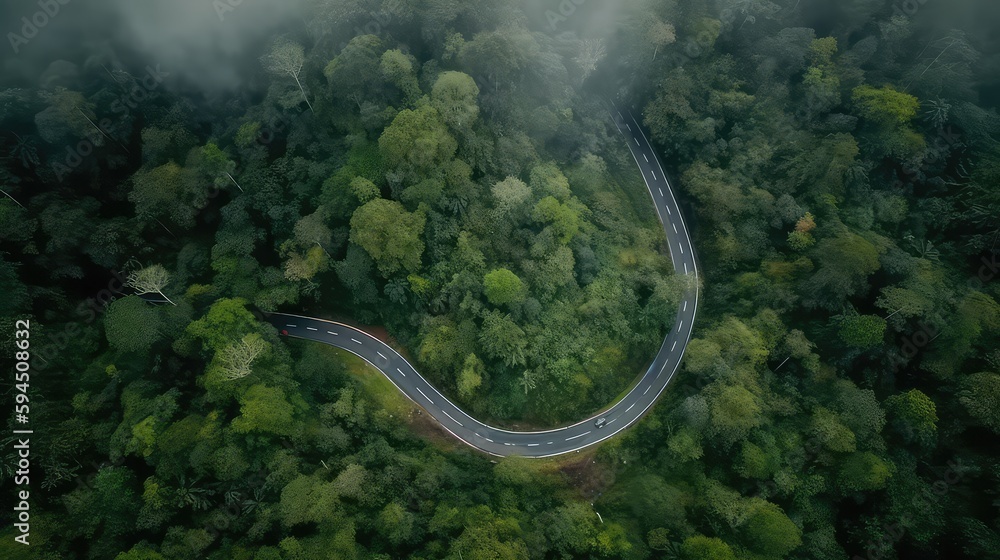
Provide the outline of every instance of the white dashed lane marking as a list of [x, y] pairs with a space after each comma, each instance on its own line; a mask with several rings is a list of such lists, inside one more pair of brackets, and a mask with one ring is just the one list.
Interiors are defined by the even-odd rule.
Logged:
[[685, 274], [688, 274], [688, 267], [687, 263], [683, 263]]
[[406, 375], [400, 368], [396, 368], [398, 373], [404, 377], [406, 377]]
[[286, 324], [286, 327], [293, 328], [297, 328], [297, 325], [291, 324]]
[[682, 329], [684, 322], [685, 321], [681, 320], [678, 327], [677, 331], [680, 332]]
[[432, 404], [434, 404], [432, 400], [418, 387], [417, 386], [417, 391], [426, 399]]
[[676, 235], [678, 232], [679, 234], [676, 224], [671, 224], [673, 229]]
[[313, 331], [317, 331], [319, 329], [312, 327], [306, 327], [307, 330]]
[[644, 158], [647, 163], [649, 163], [648, 157], [644, 154], [643, 153]]
[[331, 331], [326, 331], [327, 333], [328, 334], [336, 336], [338, 336], [338, 333]]
[[655, 171], [651, 171], [654, 181], [658, 179], [655, 173]]
[[680, 249], [681, 254], [684, 254], [684, 249], [683, 245], [679, 243], [678, 245]]
[[382, 359], [386, 360], [388, 359], [385, 355], [380, 352], [377, 351], [377, 353]]
[[626, 413], [632, 409], [635, 405], [635, 403], [634, 403], [628, 407], [625, 411]]
[[354, 338], [351, 338], [352, 341], [360, 345], [362, 344], [362, 342]]
[[566, 441], [567, 441], [582, 437], [592, 432], [590, 431], [588, 431], [581, 434], [567, 438], [566, 437]]
[[676, 347], [677, 343], [677, 341], [674, 341], [671, 348], [671, 352], [673, 352]]
[[661, 197], [665, 195], [664, 194], [662, 190], [662, 188], [658, 188], [658, 192], [659, 191]]
[[650, 390], [651, 386], [647, 386], [643, 394], [644, 396]]
[[442, 409], [442, 412], [450, 419], [454, 422], [460, 426], [464, 427], [464, 425], [458, 421], [453, 417], [446, 411]]

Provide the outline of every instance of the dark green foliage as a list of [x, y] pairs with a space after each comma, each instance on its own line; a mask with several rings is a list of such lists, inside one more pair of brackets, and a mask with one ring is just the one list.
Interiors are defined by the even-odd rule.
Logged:
[[[915, 17], [876, 0], [833, 3], [819, 16], [808, 2], [635, 0], [621, 3], [327, 0], [303, 3], [301, 16], [233, 67], [260, 70], [238, 95], [187, 97], [185, 87], [159, 89], [107, 130], [91, 122], [110, 114], [138, 81], [83, 42], [78, 69], [54, 62], [36, 88], [0, 91], [3, 159], [0, 172], [0, 347], [10, 357], [16, 320], [31, 321], [32, 545], [27, 551], [5, 530], [0, 557], [139, 560], [478, 559], [700, 559], [989, 558], [997, 549], [996, 507], [1000, 315], [996, 243], [1000, 229], [1000, 121], [989, 93], [996, 65], [989, 41], [925, 27], [949, 5], [922, 2]], [[485, 422], [535, 429], [584, 419], [620, 396], [660, 346], [693, 279], [673, 272], [656, 211], [608, 112], [609, 98], [643, 122], [664, 160], [699, 253], [699, 316], [682, 365], [661, 400], [633, 427], [590, 452], [552, 462], [509, 457], [494, 463], [460, 445], [440, 445], [414, 406], [370, 383], [378, 374], [324, 346], [285, 341], [257, 313], [281, 310], [380, 326], [446, 396]], [[172, 304], [148, 305], [120, 285], [137, 261], [158, 263], [169, 273]], [[65, 147], [91, 143], [92, 155], [67, 168]], [[0, 480], [10, 481], [16, 456], [6, 450]]]

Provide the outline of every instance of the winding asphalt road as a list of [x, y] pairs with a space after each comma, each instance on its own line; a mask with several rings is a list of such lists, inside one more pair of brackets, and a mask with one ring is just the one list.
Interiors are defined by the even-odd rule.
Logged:
[[[626, 110], [611, 108], [611, 115], [616, 126], [626, 139], [630, 150], [643, 176], [665, 231], [670, 253], [676, 273], [692, 276], [691, 287], [681, 301], [674, 324], [649, 368], [623, 399], [596, 415], [575, 424], [552, 430], [532, 432], [510, 431], [486, 425], [463, 411], [425, 380], [407, 360], [382, 341], [354, 327], [332, 321], [274, 312], [266, 319], [279, 330], [287, 331], [288, 336], [322, 342], [348, 351], [358, 356], [380, 371], [404, 394], [424, 409], [454, 436], [472, 447], [496, 456], [519, 455], [539, 458], [568, 453], [599, 443], [624, 430], [634, 423], [652, 406], [676, 373], [691, 335], [698, 303], [697, 266], [690, 236], [663, 167], [637, 120]], [[600, 428], [595, 425], [598, 418], [604, 418], [606, 423]]]

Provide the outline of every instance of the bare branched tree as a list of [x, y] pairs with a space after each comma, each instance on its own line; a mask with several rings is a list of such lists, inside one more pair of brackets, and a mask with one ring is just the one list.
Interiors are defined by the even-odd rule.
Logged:
[[584, 80], [597, 69], [597, 65], [604, 59], [607, 53], [602, 39], [587, 39], [582, 42], [580, 54], [573, 60], [579, 65], [583, 72], [583, 78]]
[[162, 292], [169, 282], [169, 272], [161, 265], [157, 264], [130, 272], [127, 277], [126, 285], [136, 290], [139, 294], [154, 293], [158, 294], [171, 304], [177, 305]]
[[230, 380], [236, 380], [248, 376], [252, 371], [252, 363], [267, 349], [267, 343], [255, 332], [244, 336], [238, 343], [228, 346], [222, 350], [221, 360], [225, 377]]
[[309, 107], [310, 111], [315, 112], [307, 97], [301, 82], [300, 77], [305, 60], [304, 48], [300, 45], [286, 38], [282, 37], [275, 41], [270, 53], [260, 59], [266, 70], [276, 75], [289, 75], [294, 79], [301, 92], [303, 98]]

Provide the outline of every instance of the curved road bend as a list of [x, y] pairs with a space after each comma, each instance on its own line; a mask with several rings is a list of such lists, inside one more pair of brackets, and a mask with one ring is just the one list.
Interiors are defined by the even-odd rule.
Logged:
[[[682, 299], [674, 324], [649, 368], [630, 392], [620, 401], [604, 411], [575, 424], [552, 430], [532, 432], [514, 432], [486, 425], [467, 414], [426, 381], [403, 357], [382, 341], [353, 327], [336, 322], [287, 314], [273, 313], [266, 319], [278, 329], [287, 331], [290, 336], [322, 342], [348, 351], [358, 356], [380, 371], [404, 394], [423, 408], [449, 432], [470, 446], [495, 456], [519, 455], [538, 458], [573, 452], [600, 442], [622, 431], [638, 420], [655, 402], [677, 371], [690, 337], [698, 303], [697, 268], [690, 236], [662, 165], [637, 120], [628, 111], [613, 108], [611, 112], [615, 124], [627, 140], [631, 152], [643, 176], [665, 230], [671, 256], [676, 273], [694, 275], [693, 287]], [[596, 418], [607, 418], [602, 429], [595, 426]]]

